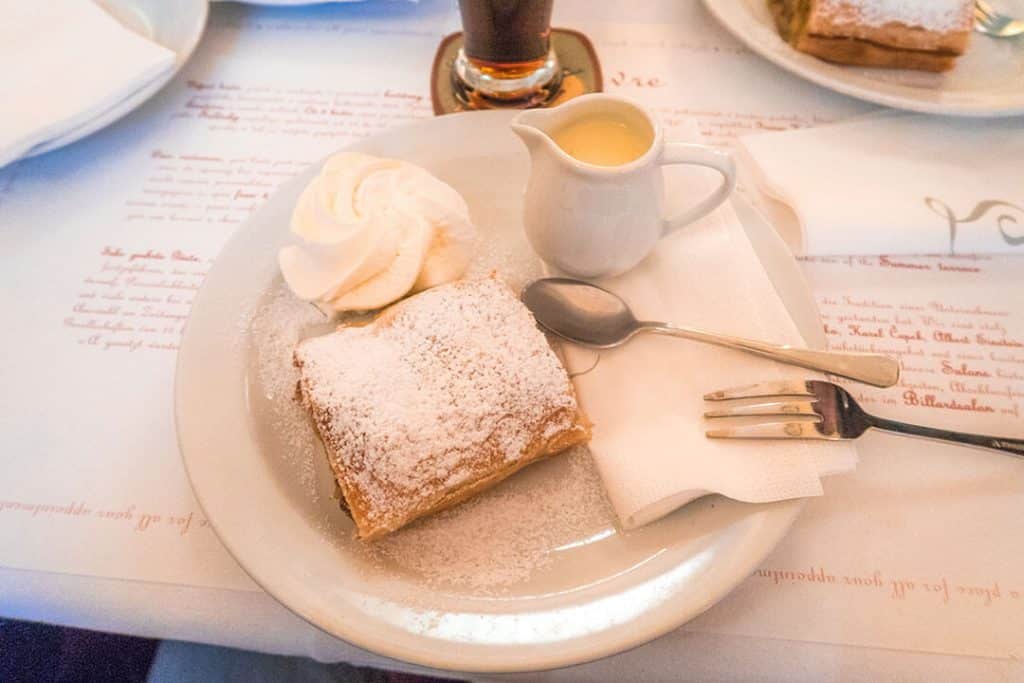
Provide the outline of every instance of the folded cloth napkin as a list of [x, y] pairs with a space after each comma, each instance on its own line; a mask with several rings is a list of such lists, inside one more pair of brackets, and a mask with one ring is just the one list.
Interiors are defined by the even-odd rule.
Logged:
[[43, 2], [27, 2], [23, 0], [0, 0], [0, 87], [5, 101], [0, 110], [0, 168], [22, 156], [33, 147], [93, 118], [173, 67], [175, 56], [173, 52], [138, 35], [125, 27], [91, 0], [47, 0]]
[[740, 139], [759, 191], [791, 208], [790, 223], [773, 215], [781, 233], [796, 253], [811, 255], [996, 253], [1024, 253], [1024, 122], [1017, 118], [992, 121], [965, 120], [911, 115], [885, 115], [815, 128], [747, 136]]
[[[853, 469], [857, 455], [851, 444], [796, 441], [739, 441], [706, 439], [703, 394], [721, 388], [783, 378], [812, 378], [816, 374], [722, 348], [654, 335], [639, 335], [623, 347], [598, 352], [566, 344], [565, 354], [582, 406], [594, 425], [590, 447], [607, 492], [623, 528], [642, 526], [707, 493], [717, 493], [749, 503], [822, 495], [821, 476]], [[669, 321], [714, 331], [803, 346], [803, 340], [752, 247], [730, 204], [725, 205], [708, 217], [667, 238], [638, 267], [621, 276], [603, 279], [598, 283], [625, 298], [640, 319]], [[677, 182], [672, 184], [672, 195], [684, 194]]]

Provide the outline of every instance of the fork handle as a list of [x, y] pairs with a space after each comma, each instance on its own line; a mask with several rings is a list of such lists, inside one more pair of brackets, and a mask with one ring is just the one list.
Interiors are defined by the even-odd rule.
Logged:
[[1002, 451], [1024, 457], [1024, 439], [1007, 438], [946, 430], [896, 421], [869, 415], [865, 415], [868, 425], [883, 430], [898, 433]]
[[900, 369], [898, 361], [885, 355], [818, 351], [775, 344], [696, 329], [655, 322], [643, 322], [639, 324], [642, 330], [721, 346], [768, 358], [783, 363], [832, 374], [880, 387], [890, 387], [898, 382]]

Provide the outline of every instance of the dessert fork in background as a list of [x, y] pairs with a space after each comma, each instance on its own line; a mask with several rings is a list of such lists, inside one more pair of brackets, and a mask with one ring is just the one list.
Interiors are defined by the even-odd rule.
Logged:
[[1024, 440], [959, 432], [900, 422], [875, 416], [865, 412], [845, 389], [830, 382], [811, 380], [807, 381], [775, 381], [710, 392], [703, 397], [708, 401], [729, 401], [739, 399], [763, 399], [756, 403], [709, 411], [704, 414], [705, 418], [750, 417], [781, 417], [798, 419], [785, 421], [772, 420], [707, 431], [706, 436], [710, 438], [851, 440], [857, 438], [871, 428], [909, 435], [998, 450], [1024, 457]]
[[999, 38], [1009, 38], [1024, 34], [1024, 20], [1016, 19], [995, 10], [984, 0], [976, 0], [974, 12], [975, 22], [975, 30], [986, 35]]

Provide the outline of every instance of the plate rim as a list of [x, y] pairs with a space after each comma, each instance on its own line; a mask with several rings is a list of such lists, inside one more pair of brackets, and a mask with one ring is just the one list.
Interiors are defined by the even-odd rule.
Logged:
[[211, 2], [232, 2], [236, 4], [240, 4], [264, 7], [291, 7], [311, 5], [336, 4], [347, 4], [367, 1], [365, 0], [208, 0]]
[[[245, 548], [238, 548], [215, 515], [210, 515], [211, 502], [190, 461], [187, 430], [189, 404], [185, 398], [185, 367], [201, 342], [195, 342], [191, 314], [176, 361], [174, 391], [174, 410], [176, 435], [185, 470], [195, 497], [220, 541], [246, 574], [269, 595], [290, 611], [324, 633], [380, 655], [432, 668], [465, 673], [512, 673], [550, 670], [597, 660], [635, 648], [675, 629], [706, 611], [742, 583], [764, 560], [788, 532], [807, 502], [799, 498], [767, 504], [743, 518], [757, 529], [745, 532], [744, 541], [749, 552], [742, 556], [733, 555], [726, 580], [717, 579], [713, 586], [690, 597], [688, 607], [672, 609], [660, 606], [646, 611], [648, 622], [627, 621], [608, 630], [602, 644], [588, 646], [586, 637], [565, 642], [556, 651], [529, 653], [536, 644], [514, 643], [489, 646], [497, 652], [465, 654], [456, 646], [449, 648], [423, 648], [424, 644], [437, 645], [439, 641], [405, 629], [406, 641], [419, 642], [418, 648], [406, 643], [374, 638], [346, 619], [335, 617], [326, 625], [325, 610], [314, 604], [296, 604], [269, 574], [245, 561]], [[741, 213], [759, 220], [761, 229], [800, 279], [808, 308], [821, 323], [811, 293], [793, 256], [769, 223], [738, 194], [732, 199]], [[389, 130], [342, 148], [349, 149], [372, 145], [375, 140], [394, 134], [396, 130], [430, 126], [466, 117], [489, 117], [507, 122], [515, 112], [494, 111], [457, 114], [427, 119]], [[250, 217], [226, 242], [220, 253], [226, 253], [249, 236], [258, 213]], [[194, 308], [204, 305], [206, 299], [217, 299], [217, 292], [211, 292], [209, 275], [195, 298]], [[301, 173], [275, 190], [277, 195], [302, 177]], [[821, 346], [814, 340], [809, 340], [812, 346]]]
[[[192, 0], [193, 9], [197, 11], [192, 32], [188, 41], [179, 50], [160, 44], [176, 53], [173, 67], [117, 103], [88, 120], [32, 147], [21, 156], [10, 163], [31, 158], [65, 147], [115, 123], [136, 109], [151, 98], [176, 76], [198, 47], [200, 41], [205, 33], [209, 17], [209, 3], [205, 0]], [[102, 4], [97, 3], [105, 11], [109, 11]], [[140, 11], [144, 11], [139, 3]]]
[[[1024, 96], [1004, 107], [976, 105], [968, 103], [934, 103], [913, 97], [890, 94], [852, 83], [842, 78], [834, 78], [817, 69], [813, 69], [801, 63], [800, 56], [806, 56], [779, 40], [787, 49], [782, 51], [774, 50], [770, 44], [764, 44], [753, 39], [745, 29], [748, 21], [755, 21], [744, 0], [702, 0], [704, 7], [724, 28], [747, 48], [761, 57], [792, 74], [832, 91], [861, 100], [894, 108], [922, 113], [954, 116], [968, 118], [997, 118], [1018, 116], [1024, 113]], [[823, 65], [841, 70], [845, 67], [817, 60]]]

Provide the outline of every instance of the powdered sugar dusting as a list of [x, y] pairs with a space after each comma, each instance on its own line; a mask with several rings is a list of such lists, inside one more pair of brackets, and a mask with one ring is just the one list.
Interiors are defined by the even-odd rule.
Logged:
[[526, 240], [524, 232], [520, 229], [491, 235], [478, 247], [475, 258], [471, 263], [464, 277], [468, 279], [478, 279], [486, 277], [493, 272], [501, 273], [502, 278], [514, 291], [518, 291], [530, 281], [543, 275], [541, 265]]
[[294, 353], [300, 366], [304, 396], [315, 417], [329, 454], [360, 496], [361, 508], [370, 526], [394, 526], [395, 521], [416, 516], [417, 510], [454, 484], [478, 480], [521, 457], [527, 445], [539, 435], [563, 432], [574, 427], [577, 408], [568, 377], [527, 310], [506, 286], [493, 278], [449, 284], [421, 293], [386, 312], [376, 323], [361, 327], [342, 327], [335, 333], [303, 342]]
[[560, 546], [578, 543], [582, 539], [610, 529], [612, 513], [604, 495], [599, 476], [586, 449], [580, 447], [562, 457], [564, 462], [537, 465], [536, 477], [518, 476], [502, 485], [457, 507], [419, 521], [367, 547], [367, 551], [385, 567], [413, 572], [430, 586], [437, 588], [467, 587], [486, 593], [500, 593], [512, 585], [526, 581], [537, 571], [552, 564]]
[[838, 23], [854, 23], [877, 27], [896, 22], [909, 26], [940, 32], [969, 29], [972, 24], [973, 0], [820, 0], [820, 11], [825, 14], [834, 16]]
[[293, 363], [294, 348], [301, 339], [324, 323], [325, 316], [308, 303], [295, 298], [287, 289], [279, 284], [255, 310], [250, 323], [251, 342], [256, 363], [255, 371], [258, 389], [268, 407], [267, 414], [272, 429], [279, 442], [277, 450], [282, 458], [297, 472], [302, 486], [315, 500], [317, 496], [316, 475], [316, 437], [303, 408], [294, 398], [299, 375]]

